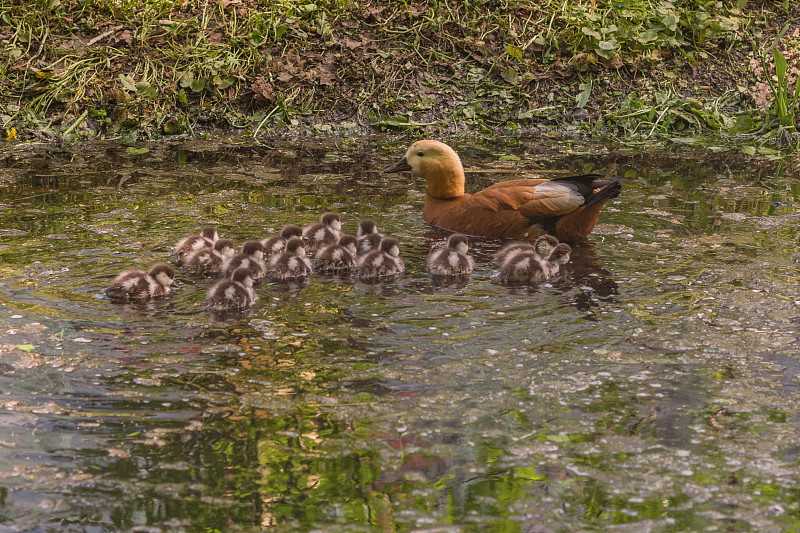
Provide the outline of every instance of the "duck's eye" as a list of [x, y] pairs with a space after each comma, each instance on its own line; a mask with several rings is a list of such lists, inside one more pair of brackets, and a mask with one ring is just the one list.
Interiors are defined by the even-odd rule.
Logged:
[[424, 152], [421, 151], [416, 154], [420, 157], [423, 157], [424, 156]]

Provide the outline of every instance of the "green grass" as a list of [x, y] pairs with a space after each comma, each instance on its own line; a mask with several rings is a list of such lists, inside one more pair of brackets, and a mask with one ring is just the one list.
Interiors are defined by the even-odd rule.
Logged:
[[[785, 35], [800, 9], [771, 2], [676, 0], [543, 0], [537, 1], [469, 0], [418, 3], [341, 0], [226, 0], [0, 0], [0, 123], [7, 133], [14, 127], [19, 137], [102, 136], [131, 141], [139, 137], [199, 131], [214, 126], [255, 133], [303, 127], [325, 132], [348, 124], [356, 130], [399, 129], [517, 131], [552, 124], [567, 129], [642, 136], [698, 131], [726, 132], [741, 123], [737, 114], [754, 112], [755, 104], [746, 87], [748, 60], [765, 56], [764, 38], [781, 29], [772, 27], [774, 19], [786, 20]], [[716, 68], [723, 69], [734, 83], [714, 84]], [[752, 120], [753, 130], [764, 126]]]

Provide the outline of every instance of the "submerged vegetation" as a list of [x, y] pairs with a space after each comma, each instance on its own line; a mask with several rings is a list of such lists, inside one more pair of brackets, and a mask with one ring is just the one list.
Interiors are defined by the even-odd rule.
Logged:
[[251, 134], [290, 128], [321, 132], [430, 127], [440, 131], [481, 130], [518, 131], [546, 127], [629, 136], [707, 132], [757, 135], [761, 142], [795, 145], [798, 65], [800, 58], [800, 9], [794, 1], [600, 0], [561, 1], [469, 0], [419, 3], [340, 0], [219, 0], [0, 0], [0, 124], [7, 139], [105, 136], [131, 141], [143, 135], [190, 133], [209, 128], [235, 128]]

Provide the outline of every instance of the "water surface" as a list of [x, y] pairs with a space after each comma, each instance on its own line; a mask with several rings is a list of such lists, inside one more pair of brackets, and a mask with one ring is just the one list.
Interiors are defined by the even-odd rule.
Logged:
[[[436, 284], [424, 273], [424, 256], [447, 235], [421, 222], [424, 183], [410, 176], [379, 173], [404, 152], [404, 140], [275, 139], [253, 145], [218, 139], [149, 144], [146, 154], [111, 144], [6, 146], [0, 160], [0, 531], [505, 531], [782, 531], [800, 528], [799, 417], [798, 181], [796, 163], [760, 161], [741, 154], [679, 145], [641, 148], [577, 140], [517, 139], [489, 144], [466, 139], [451, 142], [464, 158], [470, 190], [527, 173], [599, 172], [626, 180], [622, 196], [608, 204], [590, 241], [577, 248], [563, 275], [547, 284], [508, 288], [491, 282], [489, 259], [500, 243], [490, 239], [473, 242], [478, 269], [466, 283]], [[238, 243], [275, 232], [287, 223], [310, 223], [325, 211], [338, 211], [350, 232], [363, 217], [400, 239], [408, 271], [401, 279], [376, 285], [316, 275], [305, 287], [269, 282], [259, 286], [260, 300], [246, 315], [219, 320], [204, 311], [204, 293], [213, 281], [179, 274], [175, 296], [147, 304], [125, 305], [108, 302], [101, 291], [120, 270], [165, 261], [178, 238], [209, 224]]]

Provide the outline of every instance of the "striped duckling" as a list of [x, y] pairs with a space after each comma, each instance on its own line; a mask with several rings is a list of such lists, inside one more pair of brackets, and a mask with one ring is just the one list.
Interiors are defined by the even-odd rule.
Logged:
[[113, 300], [145, 300], [169, 295], [174, 281], [174, 270], [168, 265], [159, 263], [152, 266], [149, 271], [135, 270], [126, 270], [117, 275], [106, 290], [106, 294]]
[[268, 272], [271, 278], [276, 279], [289, 279], [306, 277], [310, 275], [312, 271], [312, 266], [310, 260], [306, 256], [304, 244], [302, 239], [298, 237], [292, 237], [288, 241], [284, 252], [272, 258], [269, 265]]
[[213, 248], [209, 249], [202, 249], [185, 256], [182, 267], [186, 272], [193, 273], [204, 273], [207, 275], [219, 275], [224, 262], [230, 258], [235, 254], [235, 247], [234, 243], [231, 239], [221, 238], [215, 242]]
[[554, 247], [559, 244], [558, 239], [548, 234], [540, 235], [533, 243], [515, 241], [504, 246], [494, 254], [493, 259], [494, 264], [502, 268], [506, 261], [515, 254], [521, 252], [536, 252], [542, 259], [547, 258]]
[[183, 260], [184, 256], [202, 249], [206, 248], [210, 249], [220, 237], [215, 227], [204, 227], [199, 234], [193, 234], [182, 238], [176, 243], [175, 248], [176, 261], [179, 265]]
[[257, 280], [263, 278], [266, 272], [266, 265], [264, 261], [264, 257], [262, 245], [260, 241], [246, 241], [242, 247], [242, 251], [238, 254], [226, 259], [221, 268], [221, 276], [225, 277], [229, 275], [238, 268], [243, 267], [250, 269], [253, 279]]
[[468, 254], [469, 244], [468, 238], [465, 235], [456, 233], [451, 235], [448, 239], [446, 247], [433, 250], [429, 255], [427, 259], [427, 269], [429, 273], [435, 276], [459, 276], [468, 275], [473, 271], [474, 265], [474, 258]]
[[318, 272], [325, 273], [335, 274], [348, 272], [356, 267], [357, 251], [357, 237], [347, 234], [340, 236], [337, 244], [326, 246], [317, 251], [314, 257], [314, 270]]
[[542, 282], [554, 276], [559, 272], [561, 265], [565, 264], [570, 260], [571, 248], [566, 243], [560, 243], [554, 247], [546, 259], [542, 259], [536, 251], [530, 252], [520, 252], [509, 257], [500, 270], [498, 278], [501, 282]]
[[341, 223], [340, 216], [336, 213], [326, 212], [320, 218], [320, 222], [306, 226], [303, 230], [303, 237], [306, 241], [306, 248], [310, 251], [315, 251], [320, 248], [329, 245], [337, 243], [341, 233]]
[[398, 239], [390, 238], [384, 238], [381, 242], [378, 250], [371, 251], [366, 254], [359, 257], [357, 267], [358, 273], [358, 277], [362, 279], [374, 279], [391, 276], [402, 273], [405, 268], [404, 261], [400, 258], [399, 245]]
[[252, 276], [252, 272], [246, 267], [240, 267], [233, 270], [229, 278], [219, 281], [210, 288], [206, 297], [206, 304], [208, 309], [212, 311], [228, 311], [245, 309], [253, 305], [257, 298], [253, 285], [254, 281]]
[[303, 231], [300, 226], [293, 224], [287, 224], [282, 229], [280, 234], [267, 237], [261, 240], [262, 248], [265, 262], [268, 264], [272, 257], [279, 255], [285, 251], [287, 241], [293, 237], [302, 237]]

